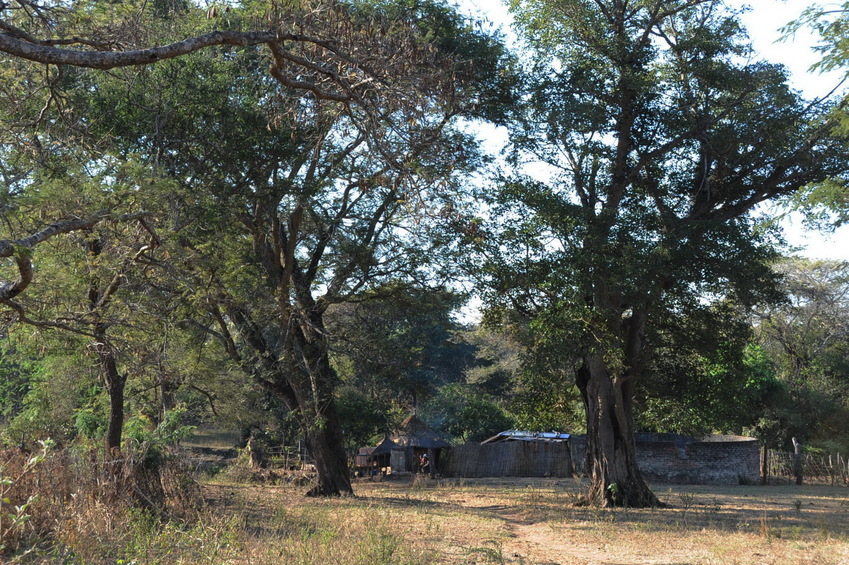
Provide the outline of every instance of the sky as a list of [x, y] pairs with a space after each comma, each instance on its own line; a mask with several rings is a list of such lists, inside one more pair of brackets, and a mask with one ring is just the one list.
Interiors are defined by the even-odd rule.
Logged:
[[[748, 30], [754, 47], [763, 59], [784, 64], [791, 73], [791, 83], [809, 98], [825, 95], [838, 85], [841, 77], [836, 73], [824, 75], [809, 72], [810, 67], [818, 60], [818, 54], [812, 49], [817, 39], [809, 32], [803, 30], [791, 38], [781, 41], [781, 28], [799, 16], [805, 8], [813, 3], [809, 0], [749, 0], [745, 2], [728, 0], [729, 4], [739, 6], [748, 6], [751, 10], [742, 17], [743, 23]], [[849, 225], [837, 230], [832, 234], [806, 231], [802, 225], [801, 216], [795, 215], [783, 223], [788, 243], [799, 248], [800, 253], [811, 258], [849, 260]], [[485, 18], [499, 25], [506, 25], [511, 20], [507, 8], [500, 0], [458, 0], [458, 4], [478, 18]]]

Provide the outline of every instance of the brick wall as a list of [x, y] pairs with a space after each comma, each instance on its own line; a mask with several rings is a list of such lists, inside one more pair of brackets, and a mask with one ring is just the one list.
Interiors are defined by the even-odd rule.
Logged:
[[[730, 484], [753, 483], [760, 479], [760, 447], [756, 439], [740, 436], [710, 436], [698, 439], [672, 434], [637, 434], [637, 452], [638, 464], [645, 478], [650, 482], [685, 484]], [[572, 459], [577, 472], [585, 472], [586, 442], [585, 437], [572, 437]]]

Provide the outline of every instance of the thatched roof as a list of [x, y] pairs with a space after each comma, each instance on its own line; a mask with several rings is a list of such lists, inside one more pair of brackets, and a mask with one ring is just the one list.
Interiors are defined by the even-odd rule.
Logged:
[[414, 414], [406, 419], [401, 425], [399, 429], [391, 436], [391, 440], [401, 447], [410, 447], [432, 449], [451, 447], [451, 444], [441, 438]]
[[391, 453], [391, 450], [399, 448], [400, 446], [391, 440], [388, 436], [384, 436], [384, 437], [372, 451], [369, 455], [373, 457], [380, 455], [387, 454]]

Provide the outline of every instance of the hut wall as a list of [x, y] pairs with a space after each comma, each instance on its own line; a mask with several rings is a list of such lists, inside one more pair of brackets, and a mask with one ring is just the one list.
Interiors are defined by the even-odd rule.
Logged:
[[527, 477], [567, 477], [572, 475], [572, 463], [568, 442], [543, 442], [507, 441], [488, 444], [470, 443], [451, 448], [447, 453], [440, 470], [444, 476], [457, 477], [504, 477], [508, 476]]
[[391, 449], [390, 464], [392, 472], [396, 474], [401, 473], [409, 472], [407, 456], [406, 455], [406, 449], [400, 448], [402, 449]]

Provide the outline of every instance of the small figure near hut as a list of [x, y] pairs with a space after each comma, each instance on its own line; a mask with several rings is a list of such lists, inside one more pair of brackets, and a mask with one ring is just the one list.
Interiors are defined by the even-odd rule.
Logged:
[[430, 464], [429, 459], [426, 453], [421, 456], [419, 468], [420, 473], [425, 474], [430, 474]]

